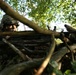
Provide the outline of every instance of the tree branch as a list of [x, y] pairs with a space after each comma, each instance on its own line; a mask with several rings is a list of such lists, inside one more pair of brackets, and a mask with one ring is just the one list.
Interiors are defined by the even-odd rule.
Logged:
[[44, 61], [43, 62], [35, 75], [41, 75], [44, 70], [48, 64], [54, 51], [55, 45], [54, 35], [52, 35], [52, 42], [50, 48], [50, 50], [47, 55]]
[[4, 38], [2, 39], [3, 41], [4, 42], [10, 46], [15, 52], [19, 54], [20, 57], [24, 60], [26, 60], [26, 58], [24, 54], [17, 48], [12, 44], [5, 39]]
[[18, 20], [28, 26], [34, 29], [36, 32], [44, 34], [54, 34], [55, 36], [59, 36], [59, 34], [58, 33], [51, 30], [46, 30], [41, 28], [35, 23], [29, 20], [22, 16], [17, 12], [12, 9], [9, 5], [2, 0], [0, 0], [0, 7], [5, 13]]
[[6, 35], [11, 36], [23, 36], [27, 35], [25, 36], [30, 35], [35, 35], [37, 34], [33, 31], [20, 31], [16, 32], [0, 32], [0, 37], [3, 36], [8, 36]]
[[[31, 61], [24, 62], [10, 67], [5, 68], [1, 73], [0, 71], [0, 75], [19, 75], [25, 68], [25, 70], [36, 67], [36, 66], [40, 65], [45, 58], [40, 58], [42, 59], [35, 59]], [[61, 61], [61, 59], [68, 51], [66, 47], [62, 47], [61, 49], [56, 52], [52, 55], [51, 61], [54, 61], [59, 62], [60, 59]], [[70, 46], [71, 50], [72, 50], [76, 49], [76, 44]]]

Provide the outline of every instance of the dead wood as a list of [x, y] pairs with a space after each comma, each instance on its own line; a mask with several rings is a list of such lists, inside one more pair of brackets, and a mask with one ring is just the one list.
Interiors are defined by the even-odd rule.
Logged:
[[[42, 59], [38, 59], [34, 60], [21, 63], [10, 67], [4, 69], [0, 74], [1, 75], [19, 75], [19, 73], [23, 71], [25, 68], [25, 70], [28, 69], [35, 67], [36, 67], [36, 66], [41, 64], [45, 58], [40, 58]], [[59, 62], [62, 58], [69, 50], [68, 51], [66, 47], [62, 47], [61, 49], [60, 47], [60, 50], [56, 52], [52, 55], [51, 61], [55, 61]], [[74, 44], [70, 46], [71, 50], [75, 50], [76, 48], [76, 44]]]
[[35, 35], [37, 34], [33, 31], [19, 31], [17, 32], [0, 32], [0, 36], [2, 37], [7, 36], [7, 35], [13, 37], [11, 36], [17, 37], [22, 36]]
[[15, 52], [19, 54], [20, 57], [24, 60], [26, 60], [26, 58], [24, 54], [17, 48], [12, 44], [5, 39], [3, 37], [3, 42], [4, 42], [10, 46]]
[[[47, 46], [48, 47], [52, 44], [49, 44], [50, 38], [49, 40], [46, 36], [46, 40], [45, 37], [46, 35], [50, 35], [54, 34], [54, 36], [59, 38], [61, 37], [60, 33], [55, 31], [43, 29], [39, 27], [36, 23], [34, 23], [31, 21], [22, 16], [17, 12], [12, 9], [7, 3], [4, 2], [6, 1], [0, 0], [0, 8], [7, 14], [23, 23], [28, 26], [32, 28], [33, 29], [35, 30], [31, 32], [24, 32], [26, 31], [22, 32], [0, 32], [1, 39], [7, 36], [10, 36], [10, 39], [9, 37], [8, 41], [7, 40], [4, 39], [3, 41], [7, 43], [11, 48], [17, 51], [17, 52], [20, 56], [21, 57], [25, 60], [25, 55], [20, 53], [18, 49], [19, 48], [14, 47], [16, 46], [12, 47], [11, 44], [12, 46], [15, 42], [16, 43], [24, 48], [25, 52], [26, 55], [26, 51], [29, 53], [30, 57], [27, 55], [27, 59], [28, 57], [30, 60], [31, 54], [33, 55], [37, 53], [41, 54], [40, 53], [44, 54], [43, 53], [39, 51], [37, 52], [33, 50], [48, 50]], [[49, 61], [50, 61], [54, 61], [58, 62], [62, 59], [65, 54], [69, 52], [69, 50], [68, 50], [69, 48], [71, 52], [72, 49], [72, 51], [76, 49], [76, 44], [73, 44], [74, 43], [76, 43], [76, 36], [75, 32], [76, 34], [76, 29], [74, 29], [69, 26], [65, 25], [65, 26], [68, 31], [69, 32], [64, 32], [65, 36], [66, 37], [72, 42], [72, 45], [70, 45], [67, 50], [67, 47], [63, 47], [59, 49], [61, 50], [56, 51], [53, 55], [52, 54], [53, 52], [54, 48], [51, 53], [51, 50], [45, 59], [45, 54], [42, 59], [42, 56], [40, 57], [41, 59], [32, 60], [31, 62], [31, 60], [26, 62], [20, 63], [12, 66], [11, 64], [11, 66], [7, 68], [7, 66], [0, 74], [1, 75], [19, 75], [25, 68], [25, 70], [36, 67], [36, 66], [40, 66], [41, 63], [46, 61], [47, 58], [49, 58], [48, 62], [47, 63], [45, 66], [46, 67]], [[38, 36], [41, 35], [42, 35], [43, 33], [44, 37]], [[18, 38], [16, 40], [12, 39], [14, 38]], [[27, 39], [22, 41], [23, 38]], [[46, 51], [43, 52], [46, 54]], [[11, 42], [7, 42], [9, 41], [9, 39], [10, 41]], [[50, 50], [52, 48], [51, 46]], [[40, 47], [42, 46], [43, 48]], [[54, 45], [53, 43], [52, 45]], [[53, 56], [51, 57], [51, 56], [51, 55]], [[50, 59], [50, 58], [52, 59], [50, 60]], [[13, 13], [10, 13], [11, 12]], [[19, 40], [21, 41], [18, 41]]]
[[[61, 59], [66, 53], [71, 52], [66, 48], [68, 47], [63, 47], [58, 50], [59, 51], [54, 52], [54, 53], [51, 60], [53, 60], [57, 62], [61, 60]], [[74, 45], [70, 45], [70, 48], [73, 52], [75, 50], [76, 52], [76, 44], [72, 44]]]
[[52, 37], [52, 42], [48, 53], [45, 59], [42, 63], [40, 67], [35, 75], [41, 75], [44, 70], [48, 64], [54, 51], [55, 47], [55, 39], [53, 34], [52, 36], [51, 39]]
[[34, 60], [25, 62], [12, 66], [5, 68], [0, 74], [1, 75], [18, 75], [25, 69], [26, 70], [32, 68], [33, 68], [41, 63], [40, 61], [44, 60], [42, 59], [38, 59]]
[[69, 39], [65, 37], [64, 33], [61, 33], [61, 39], [70, 52], [71, 56], [73, 62], [74, 60], [74, 55], [71, 49], [70, 48], [70, 47], [67, 42], [69, 41]]

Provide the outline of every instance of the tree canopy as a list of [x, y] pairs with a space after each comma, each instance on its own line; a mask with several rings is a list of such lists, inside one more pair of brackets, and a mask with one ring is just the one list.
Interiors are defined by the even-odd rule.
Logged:
[[[4, 0], [0, 0], [0, 8], [8, 15], [15, 19], [32, 28], [33, 28], [34, 31], [13, 32], [0, 32], [1, 39], [0, 42], [0, 58], [1, 61], [0, 66], [1, 67], [0, 70], [1, 70], [0, 75], [22, 75], [26, 74], [33, 75], [44, 75], [52, 73], [52, 74], [61, 75], [66, 74], [64, 75], [69, 75], [71, 71], [74, 75], [76, 75], [73, 73], [76, 73], [76, 36], [76, 29], [72, 28], [72, 27], [65, 24], [65, 28], [66, 28], [68, 32], [56, 32], [56, 27], [54, 27], [54, 29], [55, 30], [45, 29], [48, 24], [53, 21], [55, 22], [59, 21], [64, 22], [68, 22], [72, 24], [70, 25], [75, 25], [74, 20], [75, 22], [75, 15], [74, 16], [73, 18], [73, 13], [75, 14], [75, 3], [76, 3], [74, 0], [64, 0], [66, 1], [58, 0], [49, 1], [43, 0], [6, 0], [6, 3]], [[58, 44], [57, 44], [55, 40], [55, 39], [59, 39], [63, 42]], [[33, 21], [31, 21], [24, 17], [28, 16]], [[11, 8], [12, 6], [14, 9], [14, 10]], [[19, 54], [18, 55], [18, 56], [15, 55]], [[27, 70], [26, 71], [26, 72], [23, 71]], [[6, 46], [8, 45], [9, 47]], [[73, 5], [74, 3], [74, 7]], [[8, 5], [9, 4], [11, 5]], [[18, 12], [15, 12], [16, 11]], [[15, 52], [12, 52], [13, 51]], [[51, 71], [52, 69], [52, 72]]]
[[64, 23], [68, 22], [69, 23], [74, 26], [76, 25], [76, 21], [75, 23], [76, 19], [76, 1], [74, 0], [6, 0], [7, 3], [11, 5], [9, 6], [11, 6], [22, 15], [24, 15], [26, 18], [27, 14], [30, 19], [31, 17], [31, 20], [37, 23], [40, 27], [45, 28], [46, 28], [46, 24], [47, 25], [51, 24], [49, 23], [53, 21], [55, 22], [60, 21]]

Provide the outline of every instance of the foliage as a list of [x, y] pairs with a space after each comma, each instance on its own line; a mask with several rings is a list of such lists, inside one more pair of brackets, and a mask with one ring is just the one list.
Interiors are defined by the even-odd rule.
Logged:
[[[66, 15], [62, 15], [66, 13], [61, 11], [61, 10], [63, 7], [65, 5], [65, 8], [67, 8], [67, 6], [70, 7], [67, 5], [67, 2], [69, 4], [71, 2], [70, 0], [66, 1], [66, 2], [64, 0], [63, 3], [60, 0], [61, 4], [59, 3], [59, 5], [57, 6], [58, 3], [57, 2], [59, 2], [59, 1], [55, 1], [55, 0], [51, 1], [51, 3], [54, 5], [54, 9], [51, 9], [51, 7], [50, 7], [50, 1], [47, 1], [47, 2], [44, 1], [37, 1], [37, 3], [33, 3], [36, 2], [36, 1], [32, 0], [31, 1], [26, 1], [26, 4], [27, 6], [26, 7], [29, 8], [29, 12], [27, 12], [29, 14], [29, 16], [31, 16], [34, 21], [38, 22], [38, 23], [40, 26], [45, 28], [45, 25], [49, 24], [50, 23], [50, 21], [53, 21], [54, 20], [54, 21], [57, 21], [60, 20], [63, 21], [66, 20], [66, 18], [67, 16]], [[23, 49], [27, 50], [26, 50], [31, 52], [30, 55], [27, 56], [27, 59], [31, 61], [32, 59], [30, 58], [29, 57], [32, 57], [30, 56], [33, 53], [33, 50], [34, 50], [35, 53], [35, 49], [38, 50], [38, 51], [41, 50], [41, 49], [38, 48], [41, 48], [40, 46], [42, 45], [45, 45], [43, 43], [45, 43], [46, 40], [45, 39], [45, 37], [41, 37], [38, 42], [38, 39], [34, 40], [35, 42], [39, 44], [37, 48], [37, 44], [36, 47], [33, 47], [33, 50], [32, 49], [28, 49], [29, 48], [23, 47], [24, 46], [24, 43], [23, 44], [21, 42], [23, 38], [21, 37], [21, 41], [20, 42], [22, 44], [21, 47], [23, 47], [22, 49], [19, 49], [23, 51], [24, 54], [24, 52]], [[20, 7], [19, 7], [19, 4], [20, 2], [17, 2], [21, 0], [11, 0], [12, 3], [10, 3], [10, 1], [7, 2], [10, 3], [12, 7], [12, 5], [14, 9], [20, 13], [23, 12], [22, 14], [25, 14], [24, 12], [25, 12], [25, 10], [19, 9]], [[53, 71], [56, 75], [62, 75], [62, 72], [57, 69], [59, 65], [58, 64], [57, 62], [55, 62], [52, 60], [52, 57], [51, 60], [54, 62], [51, 62], [51, 64], [49, 63], [51, 68], [51, 64], [52, 64], [53, 69], [55, 70]], [[60, 54], [60, 59], [64, 56], [65, 56], [65, 55], [68, 52], [67, 49], [61, 49], [61, 52], [60, 52], [60, 50], [58, 52], [56, 52], [56, 57], [55, 54], [53, 56], [55, 56], [53, 59], [55, 59]], [[19, 55], [22, 56], [22, 54], [18, 50], [17, 48], [15, 48], [15, 46], [6, 40], [6, 42], [2, 39], [3, 42], [5, 42], [6, 44], [9, 45], [13, 50], [17, 50], [15, 52], [17, 51], [17, 52], [19, 52]], [[67, 70], [65, 71], [65, 75], [69, 75], [71, 73], [71, 70]], [[72, 62], [72, 65], [74, 70], [76, 69], [76, 62]], [[51, 19], [48, 20], [49, 17], [50, 17], [50, 16], [48, 16], [49, 15], [48, 12], [50, 11], [50, 14], [52, 11], [50, 11], [50, 10], [53, 10], [53, 13], [51, 14]], [[66, 57], [64, 58], [69, 59], [70, 58], [71, 59], [71, 54], [70, 57], [69, 56], [68, 54], [66, 55]], [[26, 41], [28, 39], [28, 37], [25, 38], [26, 39], [25, 41], [28, 43], [25, 43], [26, 44], [29, 43], [29, 40], [28, 41]], [[47, 40], [48, 41], [48, 43], [46, 42], [47, 43], [47, 46], [50, 44], [52, 44], [51, 41], [50, 42]], [[9, 61], [7, 60], [7, 62], [8, 64], [7, 63], [5, 67], [7, 67], [7, 65], [9, 65], [10, 63], [8, 63], [10, 60]], [[60, 9], [59, 10], [57, 9], [59, 6], [62, 6], [62, 8]], [[45, 51], [44, 49], [48, 47], [43, 46], [42, 48], [44, 48], [44, 49], [42, 49], [43, 50]], [[74, 40], [72, 41], [72, 40], [69, 40], [74, 43], [74, 41], [76, 42], [76, 40]], [[46, 8], [48, 4], [50, 8]], [[44, 41], [41, 43], [40, 41], [42, 41], [44, 39], [45, 41]], [[9, 55], [8, 54], [4, 56], [5, 58], [6, 56], [8, 57], [7, 55]], [[38, 10], [38, 12], [35, 10], [34, 9], [37, 9]], [[30, 40], [30, 42], [32, 42], [34, 44], [33, 41]], [[19, 70], [21, 68], [17, 69], [19, 73]], [[39, 57], [40, 57], [40, 52], [39, 52]], [[61, 52], [63, 52], [61, 57]], [[34, 58], [34, 53], [32, 58]], [[59, 59], [58, 57], [55, 61]], [[35, 34], [36, 38], [38, 37]], [[30, 39], [32, 38], [32, 36], [30, 36], [31, 38], [29, 38]], [[44, 9], [40, 7], [44, 7]], [[62, 14], [60, 14], [60, 10]], [[5, 50], [1, 50], [1, 51], [5, 51]], [[5, 52], [5, 54], [6, 54], [6, 52], [9, 52], [7, 51]], [[41, 55], [43, 54], [41, 51]], [[22, 67], [21, 65], [18, 66]], [[15, 67], [12, 68], [16, 69]], [[43, 2], [43, 4], [40, 3]], [[50, 9], [49, 11], [47, 9]], [[68, 12], [68, 10], [65, 11]], [[46, 39], [49, 39], [46, 37]], [[74, 50], [75, 48], [71, 50]], [[44, 57], [45, 57], [45, 54], [44, 54]], [[38, 58], [38, 55], [37, 55], [37, 58]], [[20, 60], [20, 63], [22, 60]], [[64, 62], [66, 64], [65, 62], [68, 62], [66, 61]], [[45, 11], [47, 10], [48, 12]], [[50, 68], [47, 69], [49, 70]], [[52, 3], [53, 1], [54, 3]], [[65, 2], [65, 4], [63, 4]], [[29, 5], [30, 3], [31, 5]], [[43, 4], [45, 4], [45, 6]], [[56, 11], [55, 9], [57, 9]], [[42, 10], [41, 12], [40, 10]], [[47, 13], [47, 15], [45, 13]], [[35, 27], [36, 29], [37, 27]], [[35, 37], [33, 36], [33, 38]], [[71, 61], [70, 59], [69, 61]], [[5, 73], [4, 71], [3, 73]], [[70, 1], [70, 2], [67, 1]], [[21, 4], [21, 5], [24, 6]], [[67, 66], [64, 66], [67, 67]], [[16, 73], [16, 70], [15, 70]], [[47, 3], [47, 2], [49, 2]], [[33, 4], [35, 4], [33, 5]], [[35, 8], [33, 9], [33, 8]], [[38, 8], [40, 8], [38, 9]], [[33, 12], [33, 11], [35, 11]], [[36, 13], [38, 13], [36, 14]], [[63, 17], [61, 18], [61, 17]], [[46, 22], [46, 24], [45, 23]], [[52, 48], [54, 48], [52, 47]], [[65, 47], [65, 48], [67, 48]], [[48, 50], [46, 49], [46, 50]], [[64, 50], [62, 51], [62, 50]], [[25, 58], [25, 56], [24, 57]], [[15, 61], [13, 60], [13, 61]], [[19, 63], [19, 61], [18, 62]], [[69, 64], [69, 65], [71, 65]], [[23, 0], [22, 1], [23, 1]], [[39, 3], [38, 2], [39, 2]], [[25, 4], [25, 3], [24, 4]], [[55, 3], [55, 4], [54, 4]], [[67, 6], [66, 5], [67, 5]], [[46, 6], [46, 7], [45, 6]], [[19, 7], [19, 8], [18, 7]], [[24, 8], [23, 8], [24, 9]], [[70, 8], [71, 9], [71, 8]], [[44, 9], [45, 9], [45, 10]], [[21, 11], [20, 10], [21, 10]], [[45, 15], [44, 15], [45, 14]], [[60, 15], [60, 16], [59, 16]], [[48, 16], [48, 17], [47, 16]], [[66, 17], [65, 17], [66, 16]], [[43, 17], [43, 18], [42, 17]], [[23, 18], [24, 19], [24, 18]], [[45, 20], [45, 21], [44, 20]], [[68, 21], [68, 20], [67, 20]], [[29, 22], [29, 21], [28, 21]], [[29, 24], [29, 23], [28, 23]], [[31, 23], [30, 23], [31, 24]], [[33, 25], [33, 24], [32, 24]], [[35, 26], [35, 25], [34, 25]], [[54, 34], [54, 33], [53, 33]], [[73, 34], [74, 35], [74, 34]], [[70, 35], [71, 36], [71, 35]], [[40, 36], [39, 36], [40, 37]], [[17, 37], [16, 37], [17, 38]], [[18, 37], [19, 38], [19, 37]], [[18, 40], [19, 40], [19, 39]], [[17, 41], [17, 40], [16, 40]], [[37, 41], [36, 41], [37, 40]], [[64, 41], [65, 41], [65, 40]], [[17, 42], [18, 43], [18, 42]], [[40, 43], [39, 42], [40, 42]], [[62, 45], [63, 45], [63, 44]], [[23, 45], [23, 46], [22, 45]], [[7, 46], [6, 46], [7, 47]], [[3, 48], [3, 47], [2, 48]], [[30, 48], [30, 47], [29, 47]], [[9, 50], [9, 49], [8, 49]], [[10, 50], [11, 51], [11, 50]], [[26, 51], [25, 51], [26, 52]], [[37, 52], [38, 53], [38, 52]], [[46, 52], [47, 53], [47, 52]], [[10, 54], [10, 53], [9, 54]], [[26, 54], [26, 53], [25, 53]], [[51, 53], [50, 53], [51, 54]], [[57, 54], [58, 53], [58, 54]], [[13, 54], [14, 55], [14, 54]], [[48, 54], [49, 55], [49, 54]], [[12, 55], [11, 56], [12, 56]], [[28, 57], [29, 56], [29, 57]], [[36, 56], [35, 57], [36, 57]], [[68, 57], [69, 57], [69, 58]], [[5, 60], [6, 61], [6, 60]], [[64, 61], [64, 60], [63, 61]], [[34, 64], [35, 65], [35, 64]], [[24, 65], [23, 65], [24, 66]], [[16, 67], [17, 67], [17, 66]], [[23, 69], [23, 68], [22, 69]], [[6, 70], [7, 71], [7, 70]], [[13, 71], [12, 71], [13, 72]], [[50, 71], [49, 72], [50, 72]]]
[[75, 0], [5, 0], [12, 6], [13, 6], [14, 9], [21, 13], [21, 14], [27, 16], [28, 14], [30, 18], [31, 17], [33, 21], [37, 23], [37, 24], [43, 28], [46, 28], [46, 25], [49, 25], [51, 21], [57, 22], [58, 21], [65, 22], [63, 23], [67, 22], [71, 23], [70, 24], [75, 26], [76, 22], [75, 23], [76, 17], [76, 4]]
[[69, 75], [71, 72], [71, 70], [66, 70], [64, 74], [67, 75]]

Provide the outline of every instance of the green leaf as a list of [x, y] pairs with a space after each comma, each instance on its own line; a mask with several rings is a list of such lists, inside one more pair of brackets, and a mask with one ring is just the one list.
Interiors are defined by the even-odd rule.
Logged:
[[65, 75], [69, 75], [71, 72], [71, 70], [66, 70], [64, 74]]

